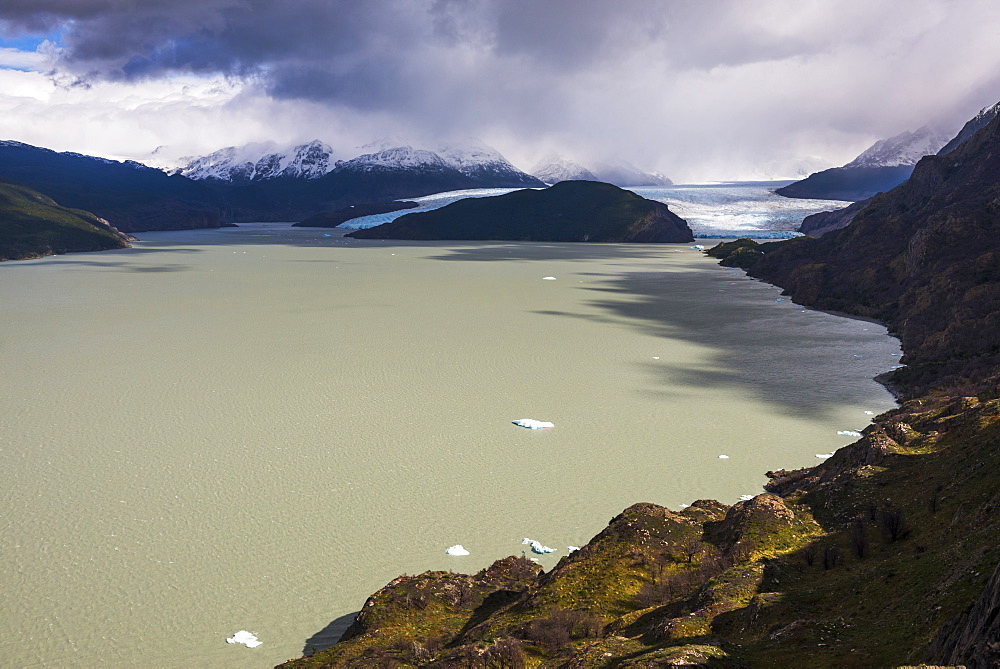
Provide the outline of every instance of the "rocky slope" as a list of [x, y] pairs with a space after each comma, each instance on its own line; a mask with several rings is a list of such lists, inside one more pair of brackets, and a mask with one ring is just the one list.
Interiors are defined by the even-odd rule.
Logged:
[[901, 338], [907, 366], [889, 377], [904, 401], [901, 407], [877, 417], [857, 441], [814, 468], [769, 473], [768, 493], [730, 507], [700, 500], [679, 513], [645, 502], [630, 507], [589, 543], [545, 573], [512, 557], [473, 577], [435, 572], [398, 578], [370, 598], [343, 642], [287, 666], [504, 666], [508, 667], [799, 666], [855, 667], [942, 664], [988, 667], [1000, 666], [999, 503], [995, 473], [1000, 467], [1000, 344], [996, 320], [1000, 315], [1000, 121], [995, 119], [949, 155], [922, 158], [908, 183], [875, 198], [848, 227], [822, 236], [763, 244], [742, 240], [713, 248], [723, 262], [780, 285], [799, 303], [881, 319]]
[[22, 186], [0, 183], [0, 260], [24, 259], [80, 251], [94, 251], [128, 247], [132, 238], [111, 227], [108, 222], [86, 211], [61, 207], [49, 197]]
[[524, 189], [499, 196], [461, 200], [432, 211], [406, 214], [388, 223], [350, 233], [350, 237], [373, 239], [568, 241], [573, 242], [686, 242], [694, 239], [686, 223], [670, 211], [666, 205], [646, 199], [610, 184], [588, 181], [564, 181], [543, 190]]

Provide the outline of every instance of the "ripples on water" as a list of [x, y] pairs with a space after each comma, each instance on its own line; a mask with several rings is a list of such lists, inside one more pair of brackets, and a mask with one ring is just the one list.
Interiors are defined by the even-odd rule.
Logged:
[[[851, 441], [836, 432], [859, 428], [894, 402], [871, 378], [896, 362], [897, 344], [878, 326], [805, 310], [779, 297], [778, 290], [721, 267], [686, 245], [364, 242], [282, 224], [251, 224], [232, 229], [146, 234], [134, 249], [3, 264], [1, 368], [4, 429], [0, 433], [4, 615], [0, 620], [0, 656], [8, 666], [271, 666], [340, 631], [366, 596], [400, 573], [437, 569], [474, 570], [521, 549], [526, 535], [560, 551], [540, 558], [548, 569], [573, 545], [582, 545], [628, 504], [644, 500], [675, 507], [706, 496], [730, 503], [760, 490], [766, 469], [815, 465], [817, 456]], [[224, 642], [242, 629], [264, 642], [255, 650]], [[510, 423], [523, 417], [555, 422], [551, 430], [525, 430]], [[446, 557], [444, 549], [459, 543], [472, 553], [467, 557]]]

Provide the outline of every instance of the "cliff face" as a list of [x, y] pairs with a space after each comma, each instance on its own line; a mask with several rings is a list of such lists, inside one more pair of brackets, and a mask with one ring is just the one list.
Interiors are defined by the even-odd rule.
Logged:
[[751, 255], [744, 250], [741, 264], [752, 275], [783, 287], [798, 303], [882, 320], [902, 340], [907, 367], [892, 374], [891, 383], [913, 394], [944, 385], [964, 394], [995, 378], [1000, 359], [1000, 123], [995, 120], [946, 156], [927, 156], [919, 162], [910, 179], [892, 191], [873, 198], [848, 227], [827, 233], [818, 239], [801, 239], [792, 244], [762, 245]]
[[354, 232], [347, 236], [375, 239], [558, 241], [576, 242], [693, 242], [693, 236], [685, 221], [671, 212], [665, 204], [649, 200], [610, 184], [588, 181], [564, 181], [543, 190], [522, 190], [495, 197], [464, 199], [435, 210], [405, 215], [383, 225]]

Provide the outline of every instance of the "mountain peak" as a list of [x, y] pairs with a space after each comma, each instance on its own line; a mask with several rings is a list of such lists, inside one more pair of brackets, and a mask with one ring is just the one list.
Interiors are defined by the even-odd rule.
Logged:
[[227, 147], [200, 158], [192, 159], [178, 172], [190, 178], [200, 180], [208, 179], [238, 183], [246, 183], [282, 177], [294, 177], [312, 179], [322, 176], [333, 169], [332, 148], [318, 139], [284, 149], [276, 149], [273, 142], [248, 144], [242, 147]]
[[950, 134], [930, 126], [925, 126], [913, 132], [906, 131], [887, 139], [879, 140], [852, 161], [843, 166], [846, 168], [867, 167], [890, 167], [914, 165], [924, 156], [936, 154], [950, 138]]

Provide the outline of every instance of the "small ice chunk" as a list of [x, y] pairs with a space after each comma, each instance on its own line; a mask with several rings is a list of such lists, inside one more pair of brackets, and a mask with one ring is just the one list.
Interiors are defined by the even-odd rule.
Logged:
[[719, 459], [729, 459], [730, 456], [726, 455], [723, 454], [718, 456]]
[[695, 250], [704, 250], [705, 247], [702, 245], [693, 245], [691, 248]]
[[783, 298], [778, 298], [774, 301], [778, 302], [782, 302], [786, 300]]
[[250, 648], [254, 648], [262, 644], [258, 639], [255, 634], [245, 630], [242, 630], [237, 632], [234, 636], [226, 639], [227, 643], [232, 644], [243, 644]]
[[815, 456], [816, 458], [825, 459], [833, 456], [834, 452], [829, 452], [831, 453], [820, 454], [816, 454]]
[[322, 237], [331, 237], [331, 235], [329, 234], [323, 234]]
[[567, 546], [568, 553], [571, 553], [580, 550], [580, 547], [576, 546]]
[[875, 415], [875, 413], [873, 411], [867, 410], [863, 412], [867, 415]]
[[524, 538], [521, 545], [530, 545], [533, 553], [540, 554], [553, 553], [556, 549], [551, 548], [543, 545], [538, 541], [528, 538]]
[[661, 359], [660, 358], [659, 356], [653, 356], [652, 359], [657, 360]]
[[673, 252], [676, 253], [682, 253], [683, 251], [679, 249], [674, 249]]
[[450, 547], [445, 550], [445, 554], [453, 556], [466, 556], [471, 554], [460, 544], [455, 545]]
[[516, 425], [530, 429], [551, 428], [555, 426], [552, 422], [540, 421], [533, 419], [520, 419], [511, 422]]
[[686, 504], [681, 504], [680, 503], [679, 508], [683, 509], [688, 507], [690, 505]]
[[854, 430], [844, 430], [842, 431], [838, 431], [837, 434], [842, 436], [853, 437], [862, 437], [861, 432]]
[[742, 501], [748, 501], [754, 498], [754, 496], [753, 495], [743, 494], [745, 495], [740, 495], [739, 498]]
[[544, 279], [542, 280], [556, 280], [556, 277], [552, 276], [547, 276], [542, 278]]

